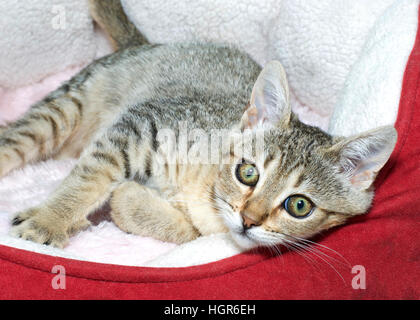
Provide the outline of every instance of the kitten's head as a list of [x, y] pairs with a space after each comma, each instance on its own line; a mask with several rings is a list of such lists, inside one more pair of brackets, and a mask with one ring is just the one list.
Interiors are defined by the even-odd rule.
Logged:
[[302, 124], [291, 111], [288, 86], [284, 70], [279, 62], [271, 61], [264, 69], [259, 76], [253, 90], [249, 105], [241, 119], [241, 128], [256, 132], [257, 128], [263, 129], [264, 151], [259, 154], [254, 153], [246, 158], [237, 155], [233, 152], [229, 154], [231, 164], [224, 166], [213, 191], [216, 203], [233, 237], [241, 247], [249, 248], [260, 245], [272, 245], [290, 242], [299, 238], [308, 238], [321, 231], [343, 223], [351, 216], [362, 214], [369, 209], [373, 196], [372, 184], [378, 172], [387, 161], [395, 145], [397, 137], [396, 130], [391, 126], [386, 126], [351, 137], [333, 137], [317, 128]]

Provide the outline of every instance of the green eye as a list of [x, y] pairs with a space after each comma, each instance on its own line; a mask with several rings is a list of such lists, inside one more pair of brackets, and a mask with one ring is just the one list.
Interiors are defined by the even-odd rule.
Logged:
[[287, 212], [294, 217], [298, 218], [302, 218], [306, 217], [310, 214], [311, 214], [314, 208], [314, 206], [311, 201], [306, 198], [306, 197], [298, 195], [294, 195], [287, 198], [284, 203], [284, 207]]
[[259, 179], [259, 173], [255, 165], [247, 163], [242, 163], [238, 165], [236, 169], [236, 176], [239, 181], [244, 184], [248, 186], [255, 186], [257, 183]]

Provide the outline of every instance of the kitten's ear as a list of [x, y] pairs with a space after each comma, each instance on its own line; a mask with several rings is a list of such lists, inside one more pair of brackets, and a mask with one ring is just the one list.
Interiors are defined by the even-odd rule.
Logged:
[[397, 131], [391, 126], [386, 126], [371, 130], [356, 136], [342, 139], [329, 150], [338, 155], [340, 169], [347, 175], [353, 186], [362, 189], [368, 189], [372, 184], [378, 172], [385, 164], [388, 160], [395, 146], [397, 139]]
[[280, 62], [274, 60], [269, 62], [268, 62], [258, 77], [253, 89], [249, 105], [242, 117], [241, 124], [241, 129], [253, 129], [259, 126], [268, 127], [288, 123], [291, 115], [291, 109], [289, 99], [289, 89], [286, 74]]

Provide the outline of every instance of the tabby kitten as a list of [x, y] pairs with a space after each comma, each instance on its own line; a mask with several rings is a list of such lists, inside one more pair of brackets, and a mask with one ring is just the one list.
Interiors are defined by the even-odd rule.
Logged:
[[[124, 14], [119, 0], [100, 1], [90, 0], [92, 16], [108, 33], [118, 51], [93, 63], [30, 109], [22, 118], [0, 132], [0, 177], [23, 165], [50, 158], [79, 157], [79, 161], [69, 175], [47, 201], [37, 207], [18, 213], [12, 222], [12, 234], [20, 238], [58, 247], [65, 246], [70, 236], [89, 226], [88, 215], [110, 198], [113, 220], [122, 230], [180, 244], [211, 233], [230, 232], [237, 243], [243, 248], [284, 243], [297, 237], [306, 238], [328, 228], [344, 223], [349, 217], [367, 212], [373, 198], [372, 183], [377, 173], [387, 161], [396, 143], [396, 131], [391, 125], [348, 138], [333, 137], [317, 128], [302, 124], [291, 111], [286, 74], [278, 61], [269, 62], [263, 70], [246, 54], [230, 46], [209, 43], [150, 45]], [[215, 150], [221, 155], [219, 162], [189, 162], [162, 147], [161, 133], [172, 128], [179, 143], [184, 123], [190, 129], [208, 133], [224, 128], [229, 141], [228, 148]], [[250, 132], [246, 145], [257, 146], [249, 152], [237, 152], [238, 139], [234, 139], [238, 132]], [[187, 152], [202, 143], [188, 141]]]

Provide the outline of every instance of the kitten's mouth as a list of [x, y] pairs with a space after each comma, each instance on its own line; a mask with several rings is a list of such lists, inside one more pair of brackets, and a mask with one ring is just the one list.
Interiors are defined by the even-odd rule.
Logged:
[[239, 213], [235, 212], [234, 207], [226, 200], [222, 197], [218, 196], [216, 192], [219, 208], [225, 221], [225, 223], [229, 230], [232, 237], [236, 244], [245, 249], [249, 249], [257, 247], [258, 243], [249, 236], [249, 231], [243, 227], [242, 219]]
[[242, 231], [238, 232], [239, 231], [231, 231], [231, 235], [234, 241], [241, 247], [245, 249], [250, 249], [254, 248], [258, 246], [258, 243], [250, 237], [249, 232], [249, 231], [243, 228], [242, 227]]

